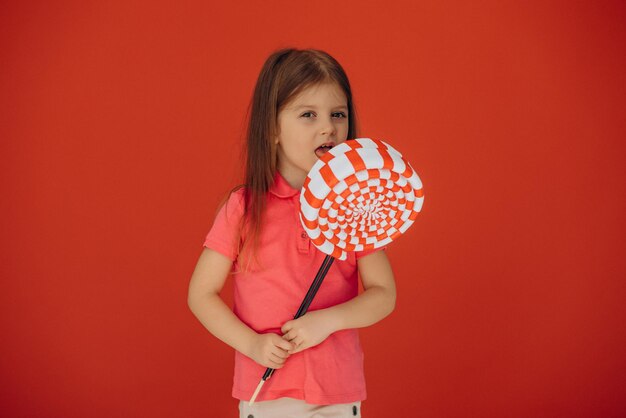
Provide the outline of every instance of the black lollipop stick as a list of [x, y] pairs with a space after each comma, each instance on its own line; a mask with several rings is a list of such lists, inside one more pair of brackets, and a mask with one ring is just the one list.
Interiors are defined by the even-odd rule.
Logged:
[[[304, 315], [307, 311], [321, 285], [328, 271], [334, 260], [333, 256], [327, 255], [326, 256], [299, 308], [294, 317], [296, 319]], [[266, 380], [271, 377], [275, 370], [272, 368], [267, 368], [263, 376], [250, 400], [250, 405], [252, 405]]]

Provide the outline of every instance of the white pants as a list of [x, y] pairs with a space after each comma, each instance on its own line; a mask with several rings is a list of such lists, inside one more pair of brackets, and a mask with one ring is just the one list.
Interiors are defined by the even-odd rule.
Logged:
[[240, 401], [239, 406], [239, 418], [345, 418], [361, 418], [361, 401], [344, 404], [322, 405], [309, 404], [302, 400], [284, 397], [275, 400], [255, 402], [251, 407], [248, 401]]

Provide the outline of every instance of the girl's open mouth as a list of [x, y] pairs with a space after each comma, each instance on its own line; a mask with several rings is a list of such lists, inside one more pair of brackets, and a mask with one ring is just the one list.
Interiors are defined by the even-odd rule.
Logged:
[[320, 158], [325, 154], [331, 149], [333, 148], [333, 145], [322, 145], [315, 150], [315, 153], [318, 158]]

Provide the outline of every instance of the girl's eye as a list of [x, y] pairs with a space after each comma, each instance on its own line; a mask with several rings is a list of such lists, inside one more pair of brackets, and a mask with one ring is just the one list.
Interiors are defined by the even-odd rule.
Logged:
[[[333, 114], [332, 112], [332, 117], [339, 118], [345, 118], [347, 117], [345, 113], [343, 112], [334, 112]], [[301, 117], [309, 118], [313, 116], [315, 116], [314, 112], [306, 112], [302, 114]]]

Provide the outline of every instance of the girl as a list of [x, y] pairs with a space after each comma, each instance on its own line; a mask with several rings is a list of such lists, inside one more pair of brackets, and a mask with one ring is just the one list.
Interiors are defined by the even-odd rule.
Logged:
[[[310, 169], [327, 150], [349, 138], [357, 138], [356, 120], [349, 81], [341, 65], [324, 51], [285, 49], [274, 52], [265, 62], [257, 81], [252, 101], [247, 136], [247, 159], [244, 184], [232, 190], [210, 229], [189, 286], [188, 306], [210, 333], [235, 349], [235, 368], [232, 395], [239, 400], [240, 417], [360, 417], [360, 402], [366, 398], [362, 351], [357, 329], [377, 323], [393, 311], [396, 297], [394, 277], [384, 249], [349, 253], [347, 260], [334, 262], [306, 314], [296, 320], [292, 320], [325, 255], [312, 245], [299, 220], [299, 202], [300, 190]], [[235, 305], [232, 312], [218, 295], [232, 270]], [[277, 369], [276, 373], [266, 382], [253, 405], [248, 402], [267, 367]], [[358, 275], [365, 291], [358, 292]]]

